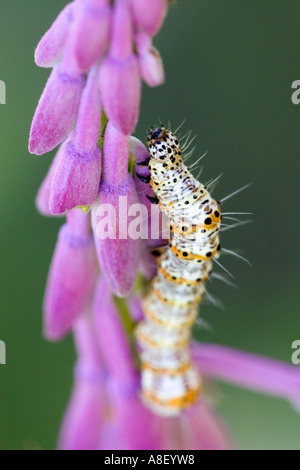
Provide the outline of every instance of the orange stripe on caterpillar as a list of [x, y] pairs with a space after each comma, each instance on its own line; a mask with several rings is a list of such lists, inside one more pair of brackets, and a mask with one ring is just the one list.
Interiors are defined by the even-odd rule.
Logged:
[[203, 261], [208, 261], [216, 255], [218, 251], [218, 247], [211, 252], [207, 252], [206, 256], [202, 255], [198, 255], [184, 251], [179, 250], [176, 246], [172, 245], [171, 246], [171, 250], [174, 255], [179, 258], [188, 261], [192, 261], [196, 260]]
[[170, 377], [175, 376], [181, 374], [183, 374], [189, 370], [191, 366], [190, 362], [183, 365], [182, 365], [175, 370], [171, 369], [163, 369], [155, 368], [151, 365], [146, 362], [142, 364], [142, 370], [150, 370], [156, 374], [166, 374], [172, 376]]
[[207, 275], [202, 278], [198, 278], [197, 280], [185, 279], [181, 277], [176, 277], [171, 274], [165, 269], [161, 266], [159, 268], [160, 273], [170, 282], [172, 283], [181, 285], [185, 284], [189, 286], [197, 285], [206, 281], [208, 279]]
[[146, 403], [154, 404], [164, 409], [171, 409], [170, 411], [177, 414], [176, 411], [181, 412], [185, 409], [196, 403], [203, 388], [199, 385], [194, 389], [188, 389], [185, 394], [177, 397], [163, 400], [164, 399], [159, 399], [157, 395], [153, 393], [149, 392], [145, 393], [143, 398]]

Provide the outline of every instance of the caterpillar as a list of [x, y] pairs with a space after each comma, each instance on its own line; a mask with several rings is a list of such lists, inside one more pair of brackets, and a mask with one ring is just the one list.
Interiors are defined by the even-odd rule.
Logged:
[[221, 221], [220, 204], [211, 197], [206, 187], [195, 179], [185, 164], [179, 141], [171, 131], [162, 126], [148, 132], [148, 144], [150, 156], [142, 165], [148, 165], [151, 177], [142, 180], [149, 183], [156, 196], [152, 201], [158, 203], [161, 210], [169, 217], [170, 237], [168, 246], [162, 249], [158, 261], [158, 272], [143, 302], [145, 318], [138, 326], [136, 333], [138, 343], [141, 349], [142, 377], [142, 398], [147, 407], [158, 415], [172, 417], [178, 416], [182, 411], [197, 401], [202, 389], [202, 379], [192, 363], [189, 348], [191, 329], [198, 314], [198, 309], [205, 293], [205, 283], [212, 271], [213, 258], [218, 258], [220, 249], [219, 236]]

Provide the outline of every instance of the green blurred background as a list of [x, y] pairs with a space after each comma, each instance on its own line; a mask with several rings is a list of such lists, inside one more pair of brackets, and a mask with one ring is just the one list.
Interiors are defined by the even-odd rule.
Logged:
[[[166, 123], [169, 118], [174, 128], [186, 117], [185, 130], [190, 128], [198, 135], [196, 157], [209, 150], [208, 157], [204, 161], [203, 181], [224, 173], [223, 179], [214, 192], [218, 199], [250, 181], [252, 187], [227, 203], [226, 210], [242, 210], [254, 212], [254, 223], [224, 234], [222, 245], [228, 248], [241, 248], [253, 264], [253, 268], [231, 257], [224, 257], [223, 262], [237, 278], [238, 291], [216, 283], [209, 290], [224, 301], [226, 312], [207, 305], [201, 309], [203, 316], [214, 327], [212, 332], [196, 330], [199, 339], [222, 344], [285, 361], [291, 363], [291, 343], [300, 338], [299, 321], [299, 186], [300, 108], [291, 103], [291, 83], [300, 77], [300, 3], [293, 0], [179, 0], [170, 10], [165, 25], [154, 42], [164, 58], [167, 80], [166, 86], [156, 89], [144, 87], [140, 121], [135, 135], [144, 140], [146, 130], [160, 118]], [[34, 197], [54, 154], [38, 157], [29, 155], [27, 149], [28, 134], [32, 116], [49, 71], [36, 68], [33, 58], [34, 47], [66, 2], [62, 0], [1, 0], [0, 23], [0, 78], [7, 84], [7, 105], [0, 105], [0, 129], [1, 155], [0, 164], [1, 264], [0, 338], [7, 344], [7, 366], [0, 366], [0, 449], [54, 448], [60, 421], [71, 391], [74, 354], [71, 337], [60, 344], [49, 344], [42, 337], [42, 302], [47, 272], [61, 221], [42, 218], [35, 210]], [[233, 431], [240, 446], [247, 449], [300, 449], [300, 415], [295, 413], [288, 403], [221, 384], [220, 411]]]

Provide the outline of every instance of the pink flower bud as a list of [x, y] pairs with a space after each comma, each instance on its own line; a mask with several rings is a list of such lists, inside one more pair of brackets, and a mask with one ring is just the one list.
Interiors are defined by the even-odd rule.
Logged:
[[77, 13], [73, 28], [71, 33], [72, 37], [72, 44], [69, 49], [68, 53], [72, 54], [73, 52], [79, 68], [83, 70], [88, 70], [101, 56], [107, 44], [109, 36], [111, 14], [111, 10], [109, 0], [97, 0], [97, 2], [91, 0], [87, 0], [78, 4], [76, 13]]
[[101, 99], [98, 84], [98, 74], [99, 70], [98, 66], [94, 66], [89, 72], [87, 82], [81, 97], [75, 133], [75, 139], [77, 150], [85, 152], [95, 150], [97, 146], [100, 128], [102, 107], [101, 109]]
[[129, 159], [129, 136], [122, 133], [109, 121], [106, 128], [103, 152], [103, 181], [112, 186], [117, 186], [125, 180], [127, 180]]
[[92, 319], [90, 315], [84, 315], [74, 324], [75, 342], [79, 358], [75, 371], [75, 385], [71, 401], [64, 418], [59, 440], [59, 449], [64, 450], [95, 450], [98, 446], [99, 440], [105, 427], [104, 423], [107, 412], [107, 406], [106, 385], [107, 375], [102, 362]]
[[151, 36], [155, 35], [161, 27], [164, 20], [167, 12], [168, 4], [167, 0], [151, 0], [151, 4], [148, 0], [131, 0], [131, 7], [132, 11], [136, 24], [137, 29], [147, 32]]
[[123, 450], [162, 450], [164, 442], [164, 420], [151, 412], [145, 408], [139, 396], [139, 377], [137, 376], [135, 382], [123, 383], [116, 380], [112, 380], [110, 386], [110, 395], [113, 405], [114, 412], [116, 417], [117, 427], [119, 434], [119, 445], [118, 449]]
[[118, 0], [115, 7], [110, 50], [103, 62], [100, 70], [99, 81], [101, 94], [105, 111], [108, 117], [117, 128], [121, 130], [124, 134], [129, 135], [134, 129], [138, 119], [141, 94], [141, 80], [138, 61], [132, 50], [132, 26], [130, 16], [126, 2]]
[[221, 418], [217, 414], [209, 403], [202, 399], [199, 403], [188, 410], [178, 418], [170, 420], [164, 420], [164, 424], [165, 432], [164, 436], [165, 440], [164, 445], [164, 449], [177, 450], [216, 450], [220, 451], [229, 450], [234, 450], [236, 447], [228, 430]]
[[31, 127], [29, 145], [29, 152], [41, 155], [53, 149], [63, 141], [67, 137], [75, 123], [79, 105], [81, 93], [86, 79], [80, 74], [70, 74], [64, 71], [59, 63], [53, 70], [47, 83], [36, 110]]
[[50, 211], [49, 205], [51, 186], [55, 170], [65, 150], [67, 143], [74, 137], [74, 133], [72, 131], [68, 138], [62, 143], [57, 152], [51, 164], [47, 174], [42, 183], [39, 189], [36, 199], [36, 206], [39, 212], [44, 216], [53, 217], [53, 215]]
[[79, 206], [88, 206], [93, 204], [97, 196], [99, 188], [101, 173], [101, 151], [99, 147], [92, 151], [86, 152], [79, 152], [74, 141], [71, 141], [66, 147], [64, 152], [56, 167], [53, 178], [51, 188], [49, 206], [52, 214], [59, 214]]
[[107, 183], [103, 182], [100, 187], [99, 197], [92, 210], [92, 219], [95, 242], [98, 257], [102, 273], [107, 279], [111, 288], [115, 294], [121, 297], [127, 296], [132, 289], [134, 284], [138, 267], [138, 262], [140, 251], [140, 244], [141, 240], [133, 238], [131, 231], [131, 225], [133, 217], [129, 217], [129, 209], [134, 204], [138, 204], [139, 202], [132, 177], [128, 175], [127, 179], [117, 186], [113, 186]]
[[101, 369], [94, 368], [84, 365], [79, 364], [76, 371], [76, 381], [71, 400], [64, 418], [59, 438], [59, 442], [58, 446], [60, 450], [93, 450], [97, 449], [107, 411], [107, 405], [104, 386], [105, 384], [105, 376]]
[[108, 391], [118, 434], [118, 449], [127, 450], [154, 449], [160, 449], [163, 441], [161, 431], [161, 419], [145, 409], [138, 395], [139, 391], [140, 378], [135, 366], [128, 340], [125, 334], [121, 320], [114, 304], [110, 288], [105, 279], [101, 278], [97, 286], [93, 307], [97, 334], [105, 365], [110, 374], [109, 387]]
[[38, 66], [43, 67], [52, 67], [62, 59], [64, 48], [70, 29], [71, 22], [73, 21], [74, 5], [75, 4], [71, 3], [64, 8], [50, 28], [42, 38], [37, 47], [35, 53], [35, 61]]
[[93, 306], [95, 329], [104, 364], [110, 376], [112, 376], [117, 380], [125, 383], [135, 381], [137, 373], [130, 346], [125, 334], [121, 320], [113, 299], [113, 294], [110, 288], [110, 284], [103, 276], [99, 280], [96, 287]]
[[89, 313], [78, 318], [73, 327], [74, 339], [75, 345], [80, 364], [89, 364], [90, 366], [97, 367], [102, 369], [104, 375], [104, 367], [100, 349], [99, 347], [98, 340], [95, 330], [94, 320], [92, 316], [89, 311]]
[[287, 399], [299, 409], [300, 397], [300, 379], [299, 368], [271, 359], [266, 358], [220, 346], [211, 344], [200, 344], [194, 343], [192, 346], [192, 353], [194, 361], [205, 376], [215, 378], [263, 393]]
[[141, 75], [145, 82], [151, 87], [155, 87], [164, 84], [165, 80], [165, 76], [162, 59], [157, 49], [151, 44], [151, 39], [148, 35], [143, 33], [136, 34], [136, 40], [139, 57], [139, 62]]
[[140, 297], [136, 295], [132, 295], [128, 300], [128, 304], [130, 309], [131, 316], [134, 322], [137, 323], [141, 322], [144, 318], [144, 313], [142, 305], [142, 301]]
[[156, 275], [157, 271], [157, 258], [151, 253], [149, 245], [145, 242], [144, 241], [143, 246], [142, 255], [140, 260], [140, 264], [139, 267], [142, 274], [147, 280], [151, 280]]
[[[80, 228], [81, 234], [73, 232], [68, 225], [64, 225], [60, 230], [58, 242], [55, 251], [50, 270], [46, 291], [44, 305], [44, 325], [46, 337], [51, 340], [59, 340], [70, 331], [76, 319], [84, 313], [90, 301], [98, 271], [98, 267], [96, 259], [94, 246], [92, 237], [86, 233], [87, 227]], [[85, 217], [87, 224], [90, 218], [77, 209], [76, 214], [79, 220], [79, 228], [82, 223], [81, 218]]]
[[88, 77], [87, 83], [82, 93], [76, 127], [74, 140], [68, 144], [58, 164], [54, 173], [50, 196], [50, 206], [53, 214], [61, 213], [69, 209], [79, 206], [90, 205], [95, 201], [99, 188], [101, 173], [101, 151], [98, 145], [98, 136], [100, 127], [101, 113], [101, 107], [100, 94], [98, 88], [97, 77], [98, 67], [94, 66], [91, 70]]
[[39, 189], [36, 199], [36, 206], [41, 215], [48, 216], [52, 216], [54, 215], [50, 212], [49, 205], [50, 193], [52, 181], [56, 168], [64, 151], [66, 143], [63, 143], [60, 147], [53, 160], [47, 174], [42, 183]]

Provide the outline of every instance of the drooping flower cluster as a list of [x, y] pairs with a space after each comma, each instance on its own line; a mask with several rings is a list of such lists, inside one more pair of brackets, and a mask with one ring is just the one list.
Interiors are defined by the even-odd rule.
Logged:
[[152, 3], [146, 23], [141, 8], [145, 11], [149, 5], [146, 0], [117, 0], [112, 8], [109, 0], [77, 0], [66, 6], [39, 44], [35, 54], [36, 64], [42, 67], [54, 67], [41, 98], [34, 117], [31, 129], [29, 147], [30, 152], [39, 155], [46, 153], [63, 143], [54, 165], [49, 203], [45, 208], [46, 213], [59, 214], [80, 205], [90, 205], [95, 201], [99, 188], [101, 165], [101, 152], [97, 144], [99, 133], [102, 105], [115, 131], [127, 136], [127, 142], [138, 121], [142, 77], [151, 87], [164, 83], [164, 73], [161, 59], [158, 52], [152, 45], [151, 38], [158, 31], [165, 16], [167, 8], [167, 0], [156, 0]]
[[[66, 221], [60, 231], [48, 279], [44, 305], [44, 332], [49, 340], [60, 340], [73, 329], [78, 357], [75, 373], [75, 384], [72, 399], [65, 417], [58, 445], [63, 449], [227, 449], [235, 446], [208, 402], [204, 400], [181, 417], [173, 420], [158, 418], [145, 409], [139, 398], [140, 374], [128, 333], [122, 323], [115, 296], [127, 297], [132, 290], [139, 269], [148, 280], [154, 276], [156, 263], [148, 248], [161, 245], [161, 234], [148, 240], [129, 236], [128, 229], [131, 219], [127, 208], [141, 202], [150, 213], [158, 215], [158, 208], [153, 208], [147, 196], [153, 196], [149, 187], [137, 175], [148, 178], [149, 169], [136, 166], [134, 170], [128, 171], [130, 160], [137, 163], [147, 160], [148, 152], [140, 141], [130, 136], [138, 120], [142, 78], [152, 87], [164, 82], [164, 74], [160, 56], [152, 44], [152, 38], [160, 28], [167, 11], [167, 0], [77, 0], [66, 6], [39, 44], [35, 54], [37, 66], [53, 68], [33, 119], [29, 145], [30, 152], [40, 155], [60, 146], [37, 196], [37, 207], [44, 216], [66, 214]], [[194, 359], [204, 377], [216, 377], [282, 396], [299, 403], [299, 375], [294, 368], [211, 346], [193, 346]], [[143, 317], [139, 296], [135, 295], [130, 297], [126, 305], [129, 313], [127, 320], [133, 325]], [[110, 238], [98, 236], [99, 224], [103, 227], [104, 207], [113, 208], [116, 217], [107, 216], [108, 229], [116, 234]], [[151, 217], [142, 220], [142, 232], [151, 226]], [[120, 200], [126, 200], [126, 208], [120, 205]]]
[[[98, 220], [97, 211], [98, 204], [108, 204], [116, 208], [116, 214], [119, 226], [126, 221], [127, 213], [119, 214], [119, 201], [121, 197], [126, 198], [128, 206], [140, 202], [139, 195], [149, 209], [151, 203], [145, 198], [146, 186], [139, 180], [135, 182], [132, 175], [128, 173], [130, 138], [138, 119], [142, 78], [152, 87], [164, 83], [164, 73], [161, 59], [158, 52], [152, 45], [152, 38], [160, 28], [167, 11], [167, 0], [156, 0], [151, 2], [151, 9], [147, 0], [116, 0], [112, 6], [110, 0], [77, 0], [65, 7], [52, 26], [39, 43], [35, 55], [37, 65], [53, 69], [37, 108], [31, 127], [29, 147], [30, 152], [41, 155], [61, 145], [37, 196], [37, 207], [43, 215], [58, 215], [78, 207], [87, 210], [93, 204], [93, 224], [95, 229]], [[144, 266], [146, 258], [151, 264], [151, 258], [145, 249], [145, 256], [140, 256], [143, 243], [125, 236], [106, 241], [97, 239], [96, 247], [102, 270], [109, 279], [116, 294], [125, 295], [132, 289], [141, 257]], [[110, 120], [105, 133], [103, 150], [99, 145], [102, 109]], [[132, 140], [133, 152], [144, 157], [146, 150]]]

